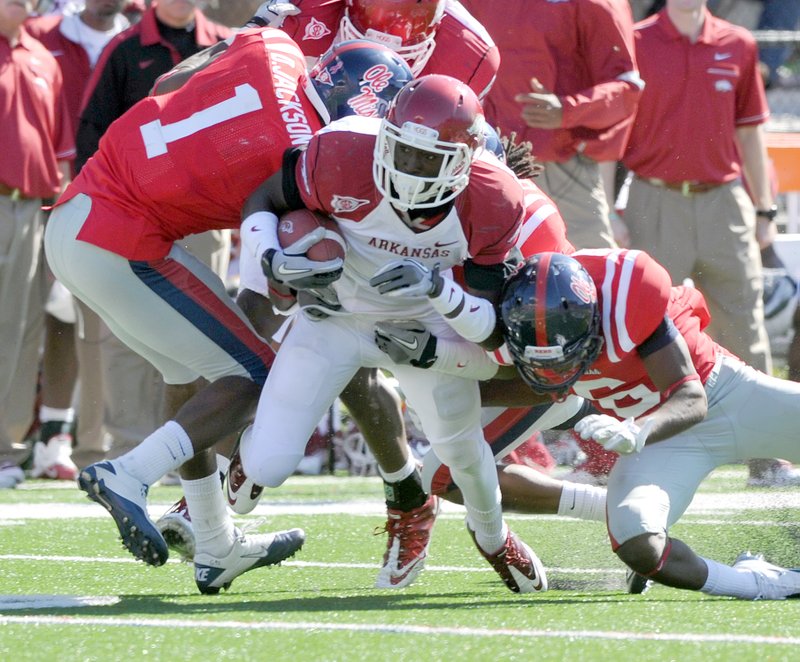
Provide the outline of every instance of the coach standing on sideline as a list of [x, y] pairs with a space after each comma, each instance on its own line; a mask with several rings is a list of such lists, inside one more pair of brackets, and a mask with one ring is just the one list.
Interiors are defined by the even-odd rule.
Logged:
[[0, 0], [0, 144], [3, 148], [3, 157], [0, 161], [0, 315], [0, 488], [15, 487], [24, 477], [19, 465], [29, 451], [17, 446], [31, 423], [38, 365], [38, 354], [43, 330], [44, 276], [40, 256], [43, 225], [41, 210], [42, 199], [56, 196], [68, 180], [68, 160], [75, 156], [70, 122], [62, 123], [68, 116], [62, 93], [62, 76], [57, 63], [44, 46], [25, 32], [23, 24], [33, 8], [31, 1]]

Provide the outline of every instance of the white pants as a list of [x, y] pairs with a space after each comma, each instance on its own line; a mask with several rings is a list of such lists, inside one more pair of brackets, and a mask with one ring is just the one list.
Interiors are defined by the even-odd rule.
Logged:
[[712, 470], [722, 465], [761, 457], [779, 457], [795, 462], [800, 461], [800, 438], [797, 415], [800, 410], [800, 383], [771, 377], [754, 369], [731, 357], [720, 357], [706, 387], [709, 406], [706, 418], [686, 431], [666, 440], [646, 445], [640, 453], [620, 457], [609, 475], [607, 503], [608, 528], [615, 547], [643, 533], [665, 533], [683, 514], [691, 502], [700, 484]]
[[[477, 382], [429, 370], [393, 364], [374, 343], [374, 316], [333, 316], [321, 321], [311, 321], [303, 314], [299, 314], [291, 331], [284, 340], [261, 395], [252, 434], [242, 439], [241, 456], [245, 473], [258, 484], [276, 487], [292, 474], [318, 421], [360, 367], [382, 367], [392, 371], [410, 405], [417, 414], [432, 449], [451, 469], [454, 478], [462, 488], [467, 506], [486, 512], [499, 506], [499, 490], [491, 452], [484, 440], [480, 417], [480, 396]], [[453, 336], [453, 331], [438, 315], [422, 320], [435, 335]]]

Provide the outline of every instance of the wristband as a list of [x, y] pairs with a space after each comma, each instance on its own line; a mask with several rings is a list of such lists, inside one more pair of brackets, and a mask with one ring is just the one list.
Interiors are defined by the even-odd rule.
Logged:
[[266, 211], [258, 211], [250, 214], [243, 220], [239, 230], [243, 249], [248, 251], [252, 255], [259, 258], [269, 249], [281, 250], [277, 234], [278, 218], [274, 213]]
[[773, 205], [768, 209], [756, 209], [755, 213], [757, 217], [764, 218], [771, 222], [775, 220], [777, 216], [778, 212], [777, 205]]

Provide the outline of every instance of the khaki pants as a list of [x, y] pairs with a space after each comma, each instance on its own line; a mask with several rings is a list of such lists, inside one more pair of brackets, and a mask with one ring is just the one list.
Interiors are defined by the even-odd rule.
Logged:
[[631, 185], [624, 219], [630, 232], [631, 246], [646, 251], [665, 267], [677, 286], [689, 277], [706, 298], [712, 317], [708, 332], [714, 339], [748, 364], [768, 374], [771, 370], [771, 358], [768, 339], [764, 325], [762, 294], [763, 286], [760, 253], [755, 237], [755, 217], [752, 203], [741, 184], [734, 183], [686, 197], [681, 192], [654, 185], [634, 177]]
[[12, 200], [7, 196], [0, 196], [0, 461], [6, 460], [18, 463], [26, 458], [28, 451], [21, 443], [33, 419], [40, 350], [44, 326], [45, 276], [41, 254], [43, 223], [40, 209], [41, 200]]
[[567, 226], [567, 238], [577, 249], [586, 248], [616, 248], [609, 220], [609, 206], [604, 189], [599, 167], [597, 162], [587, 157], [578, 155], [563, 163], [548, 162], [544, 164], [545, 170], [534, 181], [555, 202]]

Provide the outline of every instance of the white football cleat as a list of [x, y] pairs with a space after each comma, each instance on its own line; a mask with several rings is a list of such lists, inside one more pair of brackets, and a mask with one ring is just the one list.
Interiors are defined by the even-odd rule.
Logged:
[[195, 554], [195, 537], [185, 497], [183, 497], [177, 502], [154, 523], [164, 538], [169, 548], [180, 556], [182, 561], [192, 561]]
[[504, 546], [496, 553], [490, 554], [484, 551], [478, 543], [474, 532], [467, 526], [468, 530], [481, 554], [492, 566], [510, 590], [517, 593], [544, 592], [548, 590], [548, 583], [544, 567], [536, 554], [512, 532], [509, 530]]
[[302, 546], [305, 540], [305, 532], [300, 528], [265, 534], [250, 534], [246, 536], [238, 530], [236, 539], [229, 553], [223, 559], [203, 552], [197, 552], [194, 557], [195, 579], [198, 588], [202, 594], [218, 594], [221, 589], [228, 589], [234, 579], [248, 571], [260, 567], [280, 564], [284, 560], [294, 555]]
[[243, 436], [250, 431], [252, 426], [248, 426], [239, 436], [231, 456], [225, 480], [225, 493], [228, 504], [236, 514], [248, 514], [256, 507], [264, 488], [247, 477], [243, 469], [240, 453], [240, 443]]

